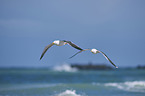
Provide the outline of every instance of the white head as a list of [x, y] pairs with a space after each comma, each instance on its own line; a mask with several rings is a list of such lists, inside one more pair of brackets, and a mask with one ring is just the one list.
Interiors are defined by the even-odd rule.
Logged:
[[91, 52], [94, 54], [96, 54], [100, 52], [96, 49], [91, 49]]
[[55, 40], [53, 43], [53, 44], [58, 45], [60, 44], [60, 40]]

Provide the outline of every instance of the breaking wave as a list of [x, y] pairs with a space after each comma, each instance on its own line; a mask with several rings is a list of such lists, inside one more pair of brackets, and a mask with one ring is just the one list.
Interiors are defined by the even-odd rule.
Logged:
[[58, 65], [53, 67], [54, 72], [55, 71], [58, 71], [63, 72], [61, 71], [68, 72], [75, 72], [79, 70], [76, 68], [72, 68], [69, 64], [65, 63], [64, 64]]
[[67, 90], [63, 92], [56, 95], [57, 96], [82, 96], [78, 94], [77, 94], [75, 90]]
[[119, 83], [106, 83], [103, 85], [111, 87], [115, 87], [122, 90], [136, 92], [145, 92], [145, 81], [129, 81], [131, 82], [127, 81], [129, 82]]

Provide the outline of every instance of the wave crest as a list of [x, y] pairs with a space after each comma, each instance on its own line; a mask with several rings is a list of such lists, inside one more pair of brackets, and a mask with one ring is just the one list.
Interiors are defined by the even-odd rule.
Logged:
[[80, 96], [82, 95], [76, 94], [76, 91], [74, 90], [67, 90], [55, 96]]
[[140, 92], [145, 92], [145, 81], [131, 81], [133, 82], [129, 81], [131, 82], [117, 83], [107, 83], [103, 85], [107, 86], [116, 87], [116, 88], [127, 91]]
[[64, 64], [55, 66], [53, 68], [54, 71], [58, 71], [63, 72], [61, 71], [68, 72], [75, 72], [79, 70], [76, 68], [72, 68], [69, 64], [65, 63]]

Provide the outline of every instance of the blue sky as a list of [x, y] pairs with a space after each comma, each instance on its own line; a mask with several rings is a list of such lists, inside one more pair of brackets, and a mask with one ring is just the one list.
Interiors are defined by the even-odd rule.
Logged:
[[43, 59], [39, 61], [40, 56], [45, 46], [53, 42], [53, 40], [59, 39], [62, 40], [69, 40], [73, 42], [83, 48], [95, 48], [106, 53], [111, 60], [118, 66], [121, 67], [130, 66], [145, 65], [145, 10], [145, 0], [0, 0], [0, 42], [1, 46], [0, 55], [0, 67], [45, 67], [65, 63], [86, 63], [90, 62], [95, 63], [104, 63], [111, 64], [100, 54], [95, 55], [87, 51], [82, 53], [71, 59], [67, 59], [79, 50], [77, 50], [67, 45], [59, 47], [54, 45], [45, 55]]

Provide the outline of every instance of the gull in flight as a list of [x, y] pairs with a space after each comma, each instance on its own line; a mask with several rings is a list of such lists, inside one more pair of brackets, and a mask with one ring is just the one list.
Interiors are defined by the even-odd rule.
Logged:
[[62, 40], [56, 40], [54, 41], [50, 44], [45, 47], [40, 58], [40, 61], [48, 49], [54, 45], [61, 46], [68, 44], [73, 47], [79, 50], [83, 50], [83, 49], [74, 44], [70, 41]]
[[118, 68], [108, 57], [106, 54], [101, 51], [100, 51], [96, 49], [83, 49], [85, 50], [81, 50], [69, 58], [69, 59], [77, 55], [77, 54], [82, 52], [85, 51], [89, 50], [94, 54], [100, 53], [103, 54], [103, 55], [111, 64], [117, 68]]

